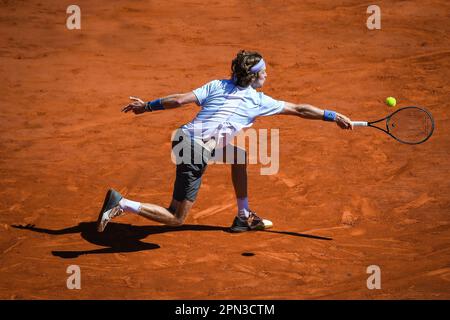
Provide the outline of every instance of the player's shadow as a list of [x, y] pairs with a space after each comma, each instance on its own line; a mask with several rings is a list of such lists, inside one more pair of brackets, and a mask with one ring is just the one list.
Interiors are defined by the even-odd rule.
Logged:
[[[142, 242], [141, 240], [146, 238], [150, 235], [169, 232], [186, 231], [217, 231], [230, 232], [228, 227], [205, 225], [191, 225], [187, 224], [175, 227], [169, 226], [136, 226], [128, 224], [110, 222], [104, 232], [98, 232], [96, 228], [96, 222], [82, 222], [75, 226], [57, 230], [48, 229], [36, 227], [33, 225], [12, 225], [12, 227], [19, 229], [24, 229], [40, 233], [44, 233], [52, 235], [63, 235], [76, 233], [80, 233], [81, 237], [92, 244], [105, 247], [100, 249], [73, 251], [74, 250], [64, 251], [52, 251], [52, 255], [64, 258], [75, 258], [81, 255], [129, 252], [134, 252], [161, 248], [158, 244]], [[329, 238], [293, 232], [266, 230], [263, 232], [268, 232], [316, 239], [321, 240], [333, 240]]]
[[75, 258], [81, 255], [129, 252], [133, 252], [157, 249], [161, 247], [157, 244], [140, 241], [153, 234], [168, 232], [183, 231], [208, 231], [213, 230], [226, 231], [227, 228], [223, 227], [203, 225], [185, 225], [177, 227], [163, 226], [136, 226], [128, 224], [116, 223], [109, 223], [107, 229], [101, 233], [96, 230], [96, 222], [82, 222], [75, 226], [63, 229], [55, 230], [35, 227], [34, 225], [12, 225], [13, 228], [24, 229], [36, 232], [54, 235], [63, 235], [76, 233], [80, 233], [81, 237], [90, 243], [105, 247], [99, 249], [75, 251], [52, 251], [52, 255], [64, 258]]

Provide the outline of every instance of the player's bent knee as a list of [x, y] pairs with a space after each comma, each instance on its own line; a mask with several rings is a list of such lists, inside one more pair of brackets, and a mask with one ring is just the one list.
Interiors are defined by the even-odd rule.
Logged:
[[183, 220], [177, 219], [174, 220], [174, 221], [169, 224], [172, 226], [182, 226], [184, 223], [184, 218]]
[[188, 214], [193, 205], [193, 201], [187, 200], [188, 199], [181, 201], [174, 215], [174, 219], [171, 225], [175, 226], [179, 226], [183, 225]]
[[170, 224], [172, 226], [181, 226], [185, 223], [186, 217], [186, 215], [182, 216], [178, 216], [174, 215], [174, 219], [173, 220]]

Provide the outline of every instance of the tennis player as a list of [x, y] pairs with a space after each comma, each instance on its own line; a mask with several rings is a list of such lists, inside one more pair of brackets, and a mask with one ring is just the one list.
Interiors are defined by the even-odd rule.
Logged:
[[185, 94], [176, 94], [146, 102], [138, 98], [130, 97], [133, 101], [121, 110], [126, 113], [131, 112], [137, 114], [174, 109], [193, 102], [202, 107], [194, 120], [181, 126], [172, 137], [172, 150], [176, 160], [176, 175], [171, 203], [168, 208], [155, 204], [139, 202], [125, 198], [113, 189], [108, 190], [98, 218], [98, 231], [102, 233], [110, 220], [127, 212], [134, 213], [151, 220], [168, 225], [178, 226], [183, 224], [195, 201], [201, 185], [201, 181], [209, 160], [214, 159], [220, 154], [224, 162], [231, 164], [232, 180], [237, 202], [237, 214], [230, 228], [231, 232], [239, 232], [265, 229], [272, 226], [272, 222], [261, 218], [249, 208], [247, 188], [247, 156], [246, 151], [230, 143], [235, 135], [240, 131], [251, 126], [257, 117], [276, 115], [290, 115], [308, 119], [335, 122], [341, 129], [352, 129], [352, 124], [349, 118], [332, 110], [325, 110], [306, 104], [296, 104], [274, 99], [256, 90], [263, 87], [267, 77], [266, 64], [260, 53], [241, 50], [231, 63], [231, 78], [211, 81], [199, 88]]

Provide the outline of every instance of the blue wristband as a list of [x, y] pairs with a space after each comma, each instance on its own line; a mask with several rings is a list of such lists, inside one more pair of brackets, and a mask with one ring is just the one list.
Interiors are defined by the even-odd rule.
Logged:
[[146, 103], [145, 109], [148, 111], [164, 110], [165, 109], [162, 103], [162, 99], [157, 99]]
[[329, 110], [324, 110], [324, 114], [323, 119], [325, 121], [335, 121], [336, 117], [336, 112]]

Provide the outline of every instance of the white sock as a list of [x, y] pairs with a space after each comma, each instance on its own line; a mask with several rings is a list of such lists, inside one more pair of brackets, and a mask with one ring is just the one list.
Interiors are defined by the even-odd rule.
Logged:
[[244, 197], [246, 198], [237, 198], [238, 211], [240, 211], [244, 209], [247, 209], [247, 211], [249, 207], [248, 202], [248, 197]]
[[243, 210], [239, 210], [238, 215], [239, 218], [244, 219], [244, 220], [248, 218], [250, 213], [249, 210], [245, 209], [241, 209]]
[[245, 219], [249, 217], [248, 204], [248, 197], [244, 197], [246, 198], [237, 198], [238, 212], [238, 216], [243, 219]]
[[136, 213], [138, 214], [141, 203], [139, 202], [128, 200], [124, 198], [122, 198], [119, 203], [120, 208], [125, 211]]

